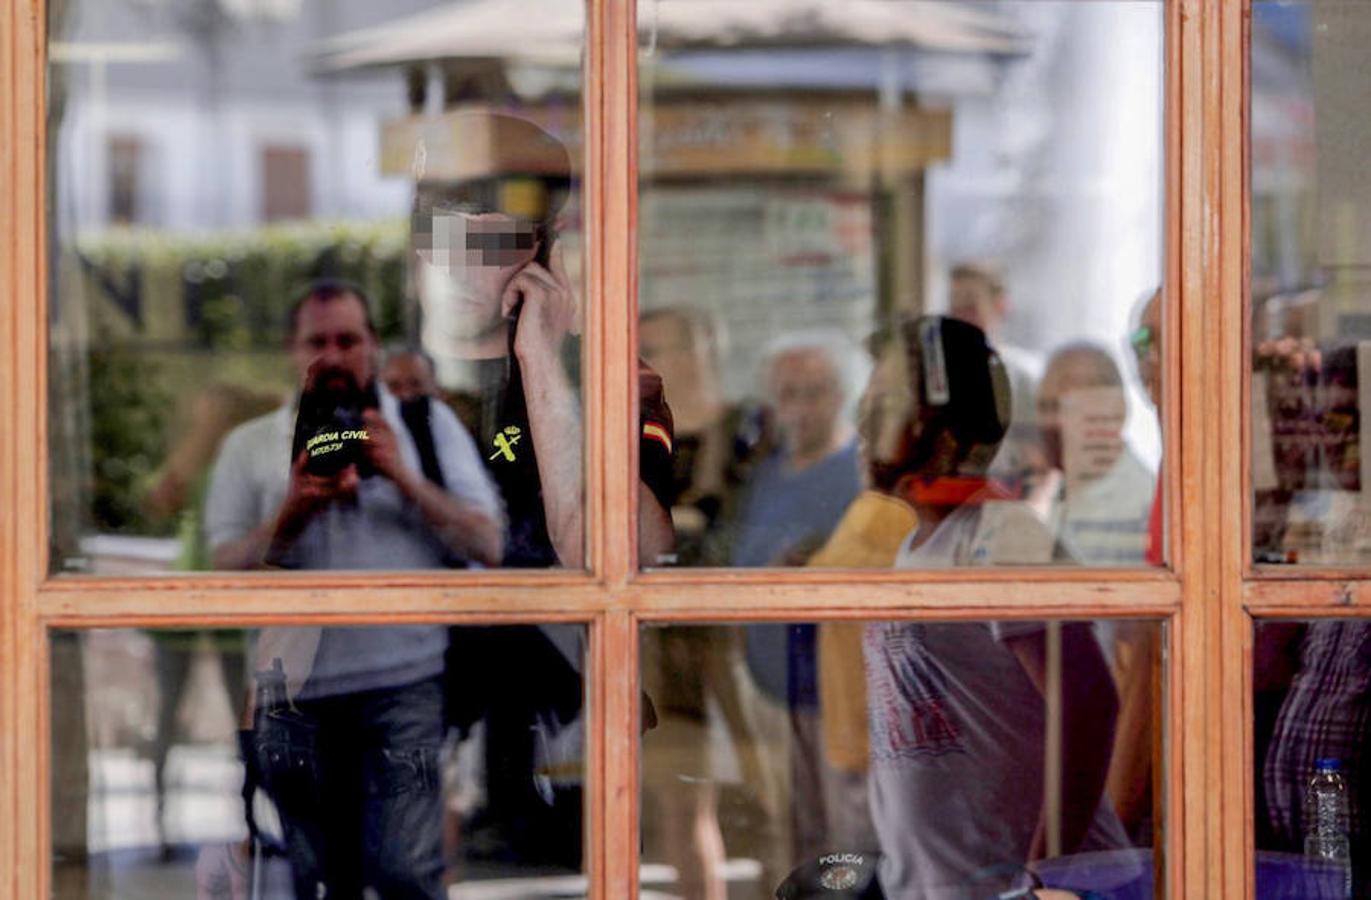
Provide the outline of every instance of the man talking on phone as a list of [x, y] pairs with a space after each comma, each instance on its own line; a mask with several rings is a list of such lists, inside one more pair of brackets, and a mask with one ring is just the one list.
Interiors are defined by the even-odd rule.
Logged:
[[[556, 231], [562, 206], [571, 190], [570, 159], [562, 143], [533, 123], [512, 115], [469, 111], [454, 116], [456, 168], [481, 165], [481, 175], [459, 180], [421, 180], [415, 198], [413, 225], [415, 285], [423, 312], [423, 346], [438, 362], [439, 380], [478, 442], [507, 506], [510, 528], [504, 559], [505, 567], [583, 567], [585, 554], [581, 403], [578, 388], [580, 310]], [[641, 558], [651, 564], [672, 545], [672, 531], [665, 505], [657, 498], [669, 490], [670, 419], [656, 374], [641, 370], [642, 480], [640, 486]]]
[[[422, 344], [436, 362], [439, 386], [477, 441], [483, 461], [503, 497], [508, 525], [502, 564], [509, 568], [583, 567], [585, 562], [583, 434], [579, 377], [581, 310], [558, 231], [564, 203], [572, 192], [571, 164], [565, 145], [538, 126], [517, 116], [476, 111], [448, 114], [455, 137], [441, 168], [448, 174], [470, 171], [471, 176], [439, 179], [420, 173], [413, 210], [411, 264], [422, 313]], [[579, 715], [582, 699], [580, 629], [571, 626], [511, 627], [496, 629], [453, 628], [448, 659], [450, 722], [460, 729], [484, 720], [488, 827], [496, 844], [522, 862], [579, 867], [582, 817], [578, 786], [539, 787], [535, 773], [564, 761], [539, 758], [547, 721], [568, 725]], [[672, 548], [673, 536], [668, 510], [671, 487], [671, 420], [658, 375], [640, 365], [640, 557], [651, 565]]]

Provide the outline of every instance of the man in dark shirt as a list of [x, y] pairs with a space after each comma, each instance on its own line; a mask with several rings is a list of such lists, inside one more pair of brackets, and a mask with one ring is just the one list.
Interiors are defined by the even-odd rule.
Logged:
[[[524, 567], [558, 565], [579, 569], [584, 563], [584, 485], [580, 405], [575, 369], [581, 313], [556, 235], [559, 211], [571, 184], [569, 156], [561, 142], [529, 121], [508, 115], [474, 112], [457, 116], [454, 131], [485, 143], [479, 150], [493, 162], [485, 174], [462, 181], [421, 181], [414, 208], [415, 276], [425, 318], [424, 343], [438, 361], [440, 380], [480, 442], [488, 468], [504, 494], [510, 526], [504, 565]], [[654, 377], [642, 372], [641, 559], [652, 560], [672, 545], [671, 526], [662, 499], [667, 489], [657, 476], [670, 458], [670, 417]]]
[[[413, 212], [415, 282], [424, 313], [423, 341], [437, 364], [439, 380], [455, 410], [474, 435], [484, 463], [502, 495], [508, 524], [502, 566], [519, 568], [585, 566], [583, 435], [578, 377], [580, 309], [556, 236], [560, 207], [571, 187], [570, 160], [563, 144], [534, 124], [513, 116], [473, 111], [455, 116], [454, 131], [467, 141], [455, 151], [464, 162], [477, 157], [490, 162], [481, 175], [454, 181], [420, 181]], [[534, 774], [539, 729], [549, 718], [566, 725], [580, 712], [582, 694], [576, 628], [523, 626], [452, 630], [447, 675], [450, 720], [460, 727], [484, 720], [488, 808], [496, 838], [516, 859], [579, 866], [580, 804], [576, 789], [548, 794]], [[658, 376], [645, 368], [640, 371], [640, 554], [648, 561], [669, 550], [673, 536], [666, 510], [670, 487], [672, 427]]]

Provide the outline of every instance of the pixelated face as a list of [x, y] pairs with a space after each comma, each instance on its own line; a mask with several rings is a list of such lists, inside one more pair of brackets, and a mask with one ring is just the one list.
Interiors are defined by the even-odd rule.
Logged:
[[437, 389], [432, 370], [424, 358], [415, 354], [399, 354], [388, 359], [382, 368], [380, 378], [390, 392], [403, 403], [422, 396], [436, 396]]
[[366, 313], [361, 300], [349, 294], [328, 299], [310, 298], [301, 306], [290, 346], [291, 360], [303, 385], [307, 376], [313, 377], [313, 387], [331, 391], [351, 390], [367, 386], [375, 377], [376, 340], [367, 325]]
[[438, 339], [480, 337], [502, 326], [501, 301], [505, 289], [518, 272], [534, 260], [538, 250], [539, 233], [533, 224], [502, 213], [473, 213], [438, 211], [429, 219], [430, 230], [415, 235], [420, 299], [423, 304], [426, 323], [438, 331]]
[[950, 283], [949, 316], [972, 324], [988, 334], [992, 332], [1005, 314], [1005, 301], [1003, 295], [995, 290], [984, 278], [973, 276], [954, 277]]
[[643, 360], [661, 376], [669, 397], [673, 391], [678, 393], [690, 390], [699, 382], [700, 368], [711, 363], [704, 359], [705, 352], [693, 338], [689, 324], [676, 314], [662, 314], [643, 320], [639, 326], [639, 353]]
[[[1047, 464], [1052, 467], [1060, 469], [1064, 467], [1062, 403], [1071, 393], [1082, 389], [1102, 387], [1099, 361], [1085, 354], [1063, 353], [1050, 363], [1039, 386], [1036, 401], [1037, 420]], [[1115, 389], [1117, 403], [1120, 411], [1127, 407], [1122, 385]], [[1110, 437], [1119, 437], [1116, 430]], [[1118, 421], [1122, 425], [1122, 412]]]
[[882, 351], [859, 405], [858, 420], [859, 451], [863, 468], [875, 487], [890, 487], [890, 474], [901, 472], [918, 430], [918, 407], [911, 389], [918, 386], [912, 382], [905, 344], [902, 340], [891, 340]]
[[769, 392], [783, 443], [796, 455], [806, 455], [826, 450], [832, 441], [843, 407], [843, 390], [828, 354], [818, 349], [800, 349], [781, 353], [770, 363]]

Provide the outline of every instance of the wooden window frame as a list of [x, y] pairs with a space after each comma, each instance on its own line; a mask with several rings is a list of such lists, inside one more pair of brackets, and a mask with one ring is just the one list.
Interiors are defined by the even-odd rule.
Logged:
[[0, 738], [0, 897], [30, 898], [49, 896], [48, 629], [60, 627], [234, 626], [343, 621], [570, 621], [589, 626], [590, 734], [587, 761], [587, 865], [594, 896], [611, 900], [635, 895], [637, 868], [638, 631], [645, 623], [752, 619], [1153, 617], [1168, 624], [1165, 702], [1165, 895], [1178, 899], [1253, 896], [1251, 637], [1254, 620], [1265, 617], [1366, 615], [1371, 606], [1371, 573], [1336, 570], [1265, 570], [1250, 566], [1247, 374], [1248, 346], [1247, 33], [1250, 0], [1165, 0], [1165, 342], [1168, 400], [1163, 411], [1170, 566], [1157, 571], [1031, 569], [926, 573], [685, 571], [637, 573], [634, 470], [635, 377], [637, 55], [634, 0], [589, 0], [585, 82], [588, 293], [599, 300], [586, 337], [588, 572], [350, 575], [332, 573], [212, 575], [151, 580], [53, 577], [47, 571], [45, 108], [45, 0], [12, 0], [0, 6], [0, 409]]

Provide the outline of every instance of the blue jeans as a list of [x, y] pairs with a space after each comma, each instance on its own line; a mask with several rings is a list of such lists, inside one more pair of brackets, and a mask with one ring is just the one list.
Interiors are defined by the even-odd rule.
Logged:
[[443, 729], [442, 681], [437, 677], [414, 684], [297, 702], [298, 711], [287, 709], [257, 710], [255, 743], [262, 782], [280, 814], [296, 897], [300, 900], [360, 900], [367, 886], [386, 899], [441, 900], [443, 865], [441, 829], [442, 800], [438, 758]]

